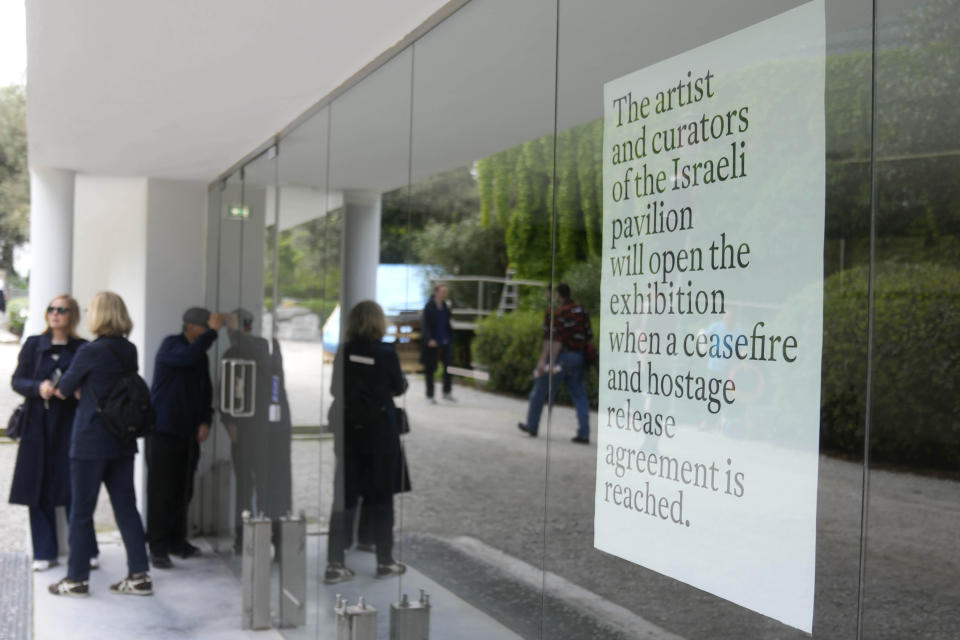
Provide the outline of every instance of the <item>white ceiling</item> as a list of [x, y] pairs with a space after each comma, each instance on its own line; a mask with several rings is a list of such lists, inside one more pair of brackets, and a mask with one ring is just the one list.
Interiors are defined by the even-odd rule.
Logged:
[[449, 0], [285, 0], [265, 1], [209, 0], [26, 0], [28, 47], [28, 130], [30, 165], [73, 169], [82, 172], [110, 175], [136, 175], [175, 179], [211, 180], [440, 10]]
[[[260, 0], [83, 0], [27, 0], [28, 42], [28, 121], [31, 164], [109, 175], [131, 175], [211, 181], [441, 9], [463, 4], [444, 0]], [[733, 0], [717, 5], [696, 0], [648, 1], [604, 0], [604, 12], [587, 0], [561, 1], [558, 33], [556, 0], [480, 0], [469, 3], [283, 138], [276, 166], [265, 156], [247, 168], [247, 180], [336, 191], [359, 187], [383, 192], [551, 132], [556, 118], [559, 130], [600, 117], [603, 82], [728, 34], [799, 4], [803, 0]], [[835, 0], [827, 5], [828, 44], [853, 28], [869, 36], [870, 5], [862, 0]]]

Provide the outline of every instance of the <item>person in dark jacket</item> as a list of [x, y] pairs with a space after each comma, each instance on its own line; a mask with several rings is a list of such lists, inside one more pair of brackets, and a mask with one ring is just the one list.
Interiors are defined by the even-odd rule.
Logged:
[[374, 301], [362, 301], [350, 311], [346, 342], [338, 350], [334, 366], [332, 391], [336, 402], [331, 409], [337, 455], [334, 504], [331, 516], [325, 582], [330, 584], [350, 579], [356, 574], [344, 565], [345, 551], [360, 499], [373, 522], [377, 562], [376, 577], [383, 578], [403, 573], [406, 567], [392, 556], [394, 515], [393, 496], [398, 489], [398, 481], [407, 484], [400, 440], [396, 406], [392, 397], [404, 394], [407, 386], [394, 346], [382, 342], [386, 327], [383, 311]]
[[279, 517], [289, 514], [291, 507], [291, 444], [292, 426], [283, 370], [283, 361], [279, 343], [275, 338], [271, 343], [264, 338], [252, 334], [254, 315], [240, 307], [226, 317], [230, 347], [223, 355], [223, 359], [238, 359], [256, 362], [256, 367], [253, 415], [244, 417], [222, 416], [231, 442], [231, 455], [237, 484], [235, 500], [235, 551], [240, 552], [242, 540], [242, 511], [247, 510], [253, 511], [254, 494], [258, 511], [274, 520], [274, 540], [278, 537]]
[[426, 396], [429, 402], [436, 404], [434, 396], [434, 376], [439, 362], [443, 363], [443, 382], [442, 393], [445, 400], [454, 401], [452, 394], [452, 377], [449, 371], [452, 361], [452, 350], [453, 332], [451, 319], [452, 314], [448, 298], [448, 290], [446, 284], [440, 283], [435, 285], [433, 294], [424, 307], [421, 318], [421, 361], [425, 367]]
[[[12, 379], [13, 389], [26, 398], [25, 405], [26, 413], [11, 486], [10, 503], [28, 505], [35, 571], [43, 571], [58, 564], [58, 543], [56, 527], [56, 506], [63, 506], [70, 510], [70, 470], [69, 449], [77, 402], [75, 398], [60, 399], [54, 396], [54, 388], [62, 375], [69, 367], [78, 348], [87, 342], [75, 335], [80, 313], [77, 301], [66, 293], [51, 300], [46, 310], [46, 329], [42, 334], [29, 337], [22, 347]], [[93, 562], [98, 554], [95, 549]]]
[[98, 399], [106, 399], [117, 382], [127, 372], [137, 370], [137, 348], [126, 339], [133, 326], [122, 299], [113, 292], [99, 292], [88, 305], [88, 328], [98, 339], [81, 346], [57, 385], [55, 395], [62, 400], [76, 396], [80, 399], [75, 416], [70, 451], [70, 467], [72, 492], [69, 534], [70, 547], [67, 576], [48, 588], [53, 595], [88, 596], [90, 561], [96, 551], [93, 517], [101, 483], [106, 486], [127, 554], [128, 576], [109, 588], [117, 594], [148, 595], [153, 594], [144, 535], [134, 489], [134, 456], [137, 450], [136, 441], [122, 441], [106, 429], [99, 415]]
[[173, 567], [169, 554], [173, 553], [185, 558], [198, 554], [198, 549], [187, 541], [187, 509], [193, 493], [193, 479], [199, 457], [199, 445], [208, 438], [213, 414], [212, 392], [207, 351], [216, 339], [223, 320], [221, 315], [196, 306], [184, 312], [182, 332], [165, 338], [157, 352], [151, 390], [151, 401], [157, 413], [156, 433], [147, 439], [146, 454], [148, 473], [147, 539], [150, 547], [151, 563], [157, 570]]

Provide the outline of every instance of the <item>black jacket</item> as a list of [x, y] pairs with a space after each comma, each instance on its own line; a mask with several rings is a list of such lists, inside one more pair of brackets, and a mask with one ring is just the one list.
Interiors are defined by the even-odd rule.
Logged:
[[[393, 345], [380, 342], [349, 341], [338, 350], [334, 366], [332, 386], [336, 407], [331, 407], [334, 413], [340, 411], [344, 412], [335, 418], [334, 424], [345, 425], [340, 427], [343, 442], [348, 454], [355, 452], [375, 455], [400, 454], [399, 427], [396, 421], [396, 407], [392, 397], [403, 394], [408, 385], [402, 372], [397, 354]], [[349, 416], [368, 412], [365, 407], [354, 406], [359, 402], [376, 404], [378, 419], [360, 429], [349, 425]]]
[[49, 334], [28, 337], [20, 352], [17, 367], [12, 376], [12, 388], [26, 398], [26, 417], [18, 450], [10, 496], [10, 503], [37, 506], [41, 500], [57, 505], [70, 505], [69, 450], [77, 402], [71, 395], [66, 401], [53, 397], [45, 403], [39, 394], [39, 385], [44, 380], [50, 379], [56, 368], [63, 372], [68, 369], [77, 351], [87, 341], [73, 337], [57, 354]]
[[212, 399], [213, 393], [207, 351], [217, 338], [218, 332], [210, 328], [198, 337], [193, 343], [189, 343], [182, 333], [166, 337], [157, 352], [151, 390], [151, 401], [157, 413], [156, 432], [187, 438], [195, 437], [200, 423], [210, 423], [213, 415]]
[[69, 368], [64, 374], [57, 386], [63, 395], [69, 397], [79, 388], [82, 394], [75, 417], [70, 453], [70, 458], [91, 460], [116, 458], [135, 455], [137, 448], [136, 441], [123, 442], [107, 430], [99, 416], [97, 402], [103, 402], [124, 372], [137, 369], [137, 348], [125, 338], [102, 336], [96, 340], [83, 345], [79, 348]]
[[[424, 308], [421, 317], [421, 362], [423, 362], [424, 353], [427, 351], [429, 341], [435, 339], [437, 324], [440, 319], [441, 315], [433, 296], [431, 296]], [[453, 334], [453, 330], [451, 321], [452, 317], [452, 312], [450, 302], [446, 300], [442, 303], [447, 311], [446, 318], [446, 326], [447, 334], [450, 338], [452, 344]]]

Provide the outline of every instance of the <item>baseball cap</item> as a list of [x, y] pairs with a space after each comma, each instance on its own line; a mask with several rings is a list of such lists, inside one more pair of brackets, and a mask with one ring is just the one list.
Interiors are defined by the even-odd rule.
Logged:
[[211, 314], [207, 309], [199, 307], [191, 307], [184, 312], [182, 319], [183, 323], [188, 324], [195, 324], [203, 326], [208, 326], [209, 318]]
[[253, 324], [254, 319], [253, 314], [249, 311], [241, 307], [239, 307], [232, 312], [236, 316], [238, 321], [241, 326], [249, 326]]

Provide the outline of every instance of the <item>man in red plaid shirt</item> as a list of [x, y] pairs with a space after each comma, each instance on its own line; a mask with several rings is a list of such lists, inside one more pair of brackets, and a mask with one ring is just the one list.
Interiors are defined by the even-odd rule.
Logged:
[[543, 406], [549, 391], [552, 406], [561, 383], [565, 384], [576, 406], [578, 429], [572, 441], [579, 444], [589, 444], [589, 406], [584, 385], [584, 352], [592, 337], [589, 316], [582, 306], [572, 300], [569, 285], [562, 283], [556, 287], [557, 306], [553, 314], [548, 308], [544, 322], [544, 337], [540, 356], [535, 373], [535, 383], [531, 395], [526, 423], [518, 423], [518, 428], [532, 437], [537, 437], [539, 421]]

